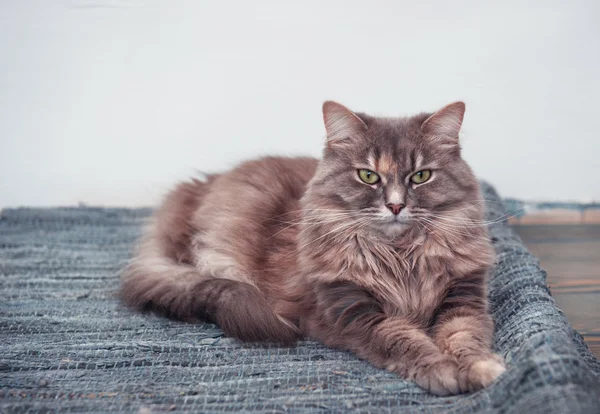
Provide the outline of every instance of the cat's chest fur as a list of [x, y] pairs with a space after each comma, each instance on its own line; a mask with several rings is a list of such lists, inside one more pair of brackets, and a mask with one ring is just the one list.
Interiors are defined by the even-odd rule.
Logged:
[[[426, 321], [431, 318], [447, 293], [449, 285], [459, 272], [469, 271], [465, 269], [458, 269], [454, 264], [457, 256], [462, 254], [459, 249], [455, 250], [442, 241], [424, 237], [416, 238], [400, 244], [387, 244], [375, 242], [371, 239], [354, 237], [345, 241], [341, 255], [339, 248], [336, 254], [329, 250], [317, 254], [320, 258], [320, 265], [325, 267], [328, 281], [348, 280], [367, 289], [379, 299], [386, 313], [393, 315], [401, 315]], [[318, 278], [323, 281], [323, 272]]]
[[446, 250], [422, 240], [414, 240], [412, 243], [398, 246], [388, 245], [373, 245], [357, 243], [356, 248], [356, 256], [362, 259], [350, 264], [348, 274], [358, 278], [367, 287], [381, 300], [387, 313], [399, 315], [409, 315], [420, 318], [430, 318], [445, 295], [448, 283], [451, 276], [447, 270], [444, 257]]

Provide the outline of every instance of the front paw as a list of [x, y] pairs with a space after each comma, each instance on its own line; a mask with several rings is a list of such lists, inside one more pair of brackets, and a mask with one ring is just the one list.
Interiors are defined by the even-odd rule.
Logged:
[[498, 354], [491, 354], [476, 358], [472, 358], [465, 364], [461, 364], [459, 378], [459, 384], [462, 391], [475, 391], [487, 387], [497, 379], [500, 375], [506, 371], [503, 359]]
[[433, 361], [421, 361], [420, 367], [416, 369], [412, 376], [415, 382], [420, 386], [433, 394], [440, 396], [454, 395], [461, 392], [458, 379], [459, 365], [454, 357], [447, 355], [441, 355]]

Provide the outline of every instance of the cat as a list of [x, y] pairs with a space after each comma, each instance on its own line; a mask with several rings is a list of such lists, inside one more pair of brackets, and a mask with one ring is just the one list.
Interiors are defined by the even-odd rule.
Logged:
[[291, 344], [304, 337], [314, 338], [328, 346], [350, 351], [369, 362], [413, 381], [433, 394], [443, 396], [485, 388], [506, 370], [503, 359], [492, 351], [494, 323], [488, 310], [486, 276], [495, 258], [483, 217], [484, 205], [477, 180], [460, 154], [459, 135], [466, 107], [462, 101], [451, 104], [434, 113], [402, 118], [381, 118], [358, 113], [329, 100], [322, 107], [327, 138], [322, 159], [271, 157], [246, 162], [231, 171], [181, 183], [165, 199], [147, 230], [132, 261], [122, 272], [121, 296], [127, 305], [187, 321], [214, 321], [225, 334], [243, 341]]

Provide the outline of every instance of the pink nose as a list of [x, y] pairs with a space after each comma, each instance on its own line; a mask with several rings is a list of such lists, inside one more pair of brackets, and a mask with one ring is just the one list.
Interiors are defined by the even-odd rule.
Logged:
[[398, 215], [405, 206], [405, 204], [393, 204], [390, 203], [386, 204], [386, 206], [394, 215]]

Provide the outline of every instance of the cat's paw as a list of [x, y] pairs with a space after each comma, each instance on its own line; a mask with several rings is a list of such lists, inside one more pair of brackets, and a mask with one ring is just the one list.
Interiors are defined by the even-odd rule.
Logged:
[[458, 379], [458, 371], [459, 367], [456, 359], [448, 355], [443, 355], [440, 359], [429, 364], [416, 372], [414, 376], [414, 381], [420, 386], [433, 394], [440, 396], [444, 396], [457, 394], [461, 392]]
[[481, 358], [471, 359], [467, 365], [461, 368], [460, 383], [461, 390], [466, 391], [475, 391], [487, 387], [506, 371], [503, 359], [498, 354], [491, 354]]

